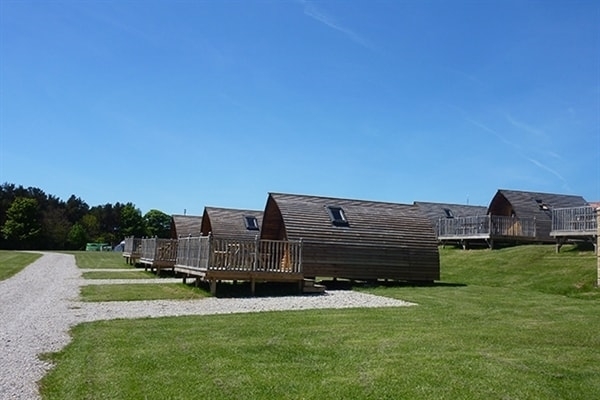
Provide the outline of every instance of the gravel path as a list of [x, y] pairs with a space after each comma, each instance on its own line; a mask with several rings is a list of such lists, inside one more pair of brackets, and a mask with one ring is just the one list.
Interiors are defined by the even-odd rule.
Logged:
[[[69, 329], [78, 323], [119, 318], [134, 318], [191, 315], [224, 314], [247, 312], [335, 308], [378, 307], [398, 307], [414, 305], [403, 301], [351, 291], [329, 291], [322, 295], [293, 296], [270, 298], [249, 298], [225, 299], [211, 298], [187, 301], [148, 301], [91, 303], [78, 301], [79, 287], [86, 284], [97, 284], [96, 280], [83, 280], [72, 255], [45, 252], [42, 257], [8, 280], [0, 281], [0, 399], [40, 399], [36, 384], [53, 365], [39, 359], [39, 354], [58, 351], [70, 342]], [[141, 283], [145, 281], [156, 283], [156, 280], [110, 280], [110, 283]]]

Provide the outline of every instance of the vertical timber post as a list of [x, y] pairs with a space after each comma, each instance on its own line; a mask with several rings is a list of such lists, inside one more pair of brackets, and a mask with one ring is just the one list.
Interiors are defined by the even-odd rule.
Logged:
[[597, 259], [597, 286], [600, 287], [600, 207], [596, 209], [596, 223], [597, 227], [596, 228], [597, 230], [596, 235], [596, 242], [595, 251]]

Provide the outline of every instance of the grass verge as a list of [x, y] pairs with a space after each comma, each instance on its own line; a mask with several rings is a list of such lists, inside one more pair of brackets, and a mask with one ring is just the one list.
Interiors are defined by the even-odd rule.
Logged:
[[72, 251], [74, 252], [67, 252], [75, 256], [77, 267], [84, 269], [102, 269], [106, 268], [115, 269], [119, 269], [134, 268], [134, 267], [126, 263], [121, 252], [116, 252], [108, 251], [104, 252], [86, 251]]
[[132, 320], [104, 321], [82, 324], [74, 328], [72, 344], [50, 357], [58, 364], [41, 382], [43, 399], [127, 399], [132, 398], [171, 399], [343, 399], [584, 399], [595, 398], [600, 389], [600, 326], [598, 289], [594, 287], [597, 259], [589, 252], [578, 252], [575, 248], [556, 255], [553, 246], [523, 246], [499, 250], [468, 251], [445, 249], [441, 251], [442, 283], [425, 287], [394, 285], [364, 288], [360, 290], [416, 302], [416, 307], [371, 309], [323, 310]]
[[158, 277], [153, 273], [139, 269], [140, 270], [122, 271], [113, 272], [109, 271], [88, 271], [83, 273], [82, 275], [84, 279], [152, 279], [154, 278], [158, 279]]
[[0, 281], [11, 277], [42, 256], [40, 253], [32, 253], [4, 250], [0, 250]]
[[210, 296], [206, 292], [193, 286], [176, 283], [166, 283], [162, 284], [120, 284], [92, 285], [82, 286], [81, 291], [81, 300], [90, 302], [113, 301], [163, 300], [164, 299], [187, 300], [204, 298]]

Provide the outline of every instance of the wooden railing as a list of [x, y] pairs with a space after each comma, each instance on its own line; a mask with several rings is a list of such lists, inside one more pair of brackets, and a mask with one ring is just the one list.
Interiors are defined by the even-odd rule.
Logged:
[[207, 270], [208, 268], [210, 256], [210, 242], [211, 238], [208, 236], [204, 236], [200, 237], [183, 237], [178, 240], [178, 245], [176, 261], [175, 265], [188, 268], [203, 270]]
[[147, 238], [141, 239], [141, 251], [140, 260], [152, 262], [156, 261], [175, 262], [177, 255], [177, 245], [178, 243], [176, 239], [164, 239], [154, 237], [156, 238]]
[[248, 240], [216, 239], [209, 236], [179, 238], [176, 266], [204, 270], [239, 271], [249, 271], [283, 273], [302, 273], [302, 246], [300, 241]]
[[137, 254], [139, 255], [141, 251], [141, 238], [135, 238], [134, 236], [130, 236], [125, 238], [125, 241], [123, 253], [128, 254]]
[[452, 218], [440, 218], [438, 226], [438, 239], [479, 238], [507, 237], [524, 238], [536, 238], [536, 224], [534, 218], [521, 218], [491, 215], [486, 215], [482, 216], [475, 216]]
[[589, 206], [585, 206], [583, 207], [562, 208], [552, 209], [552, 226], [550, 234], [552, 236], [558, 236], [572, 234], [597, 234], [597, 225], [596, 212], [594, 208]]
[[536, 238], [536, 222], [535, 218], [520, 218], [504, 216], [497, 216], [491, 215], [491, 237], [499, 237], [532, 238]]

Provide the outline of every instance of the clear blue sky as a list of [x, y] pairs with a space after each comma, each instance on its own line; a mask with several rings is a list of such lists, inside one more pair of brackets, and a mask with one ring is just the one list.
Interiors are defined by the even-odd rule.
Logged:
[[408, 203], [426, 201], [488, 205], [498, 188], [582, 195], [589, 201], [600, 200], [600, 1], [416, 1], [339, 1], [1, 1], [0, 9], [0, 182], [37, 187], [64, 200], [74, 193], [92, 206], [131, 201], [144, 213], [154, 208], [170, 214], [200, 215], [205, 206], [263, 209], [269, 191]]

